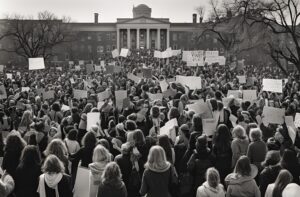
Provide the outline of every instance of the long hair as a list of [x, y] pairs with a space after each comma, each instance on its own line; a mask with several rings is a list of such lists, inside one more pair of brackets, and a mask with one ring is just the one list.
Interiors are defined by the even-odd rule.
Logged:
[[47, 156], [51, 154], [56, 155], [61, 161], [65, 161], [67, 157], [67, 154], [68, 152], [66, 147], [62, 140], [59, 139], [55, 139], [51, 141], [48, 145], [44, 153], [45, 153], [46, 157]]
[[136, 146], [141, 146], [145, 144], [145, 138], [143, 133], [140, 129], [136, 129], [138, 130], [135, 130], [132, 137], [133, 137], [134, 142]]
[[99, 145], [96, 146], [93, 153], [93, 159], [92, 157], [93, 162], [109, 162], [111, 158], [108, 150], [103, 146], [99, 144]]
[[104, 185], [107, 184], [111, 185], [118, 186], [122, 184], [122, 175], [119, 167], [117, 163], [115, 162], [111, 162], [106, 165], [106, 166], [101, 177], [102, 182]]
[[200, 115], [198, 114], [194, 114], [193, 118], [192, 119], [193, 131], [201, 132], [202, 135], [203, 128], [202, 123], [202, 119]]
[[250, 176], [251, 172], [250, 160], [249, 159], [247, 156], [241, 156], [238, 160], [235, 167], [234, 172], [242, 176]]
[[276, 179], [274, 187], [272, 194], [272, 197], [282, 197], [282, 193], [284, 189], [288, 184], [292, 182], [293, 178], [292, 174], [287, 170], [283, 169], [284, 170], [281, 170]]
[[162, 169], [167, 167], [167, 166], [171, 164], [167, 161], [164, 149], [161, 147], [157, 145], [153, 146], [152, 146], [150, 150], [148, 155], [148, 159], [145, 165], [145, 168], [148, 169], [154, 169], [154, 170], [158, 169]]
[[282, 158], [280, 162], [281, 167], [286, 169], [290, 170], [296, 167], [298, 162], [297, 160], [296, 153], [294, 151], [287, 149], [285, 149]]
[[97, 141], [95, 134], [93, 131], [90, 131], [86, 133], [83, 138], [82, 141], [83, 146], [88, 149], [94, 149], [95, 146]]
[[35, 166], [39, 166], [41, 164], [41, 160], [40, 153], [37, 147], [33, 145], [28, 145], [23, 149], [22, 153], [19, 166], [26, 167], [30, 167], [30, 168]]
[[18, 152], [22, 153], [21, 152], [25, 146], [26, 145], [25, 143], [21, 138], [21, 137], [15, 134], [12, 134], [8, 136], [6, 141], [5, 152]]
[[220, 176], [218, 170], [212, 167], [210, 168], [208, 168], [206, 172], [206, 179], [207, 181], [209, 186], [213, 188], [217, 188], [220, 182]]
[[45, 173], [64, 173], [65, 169], [63, 164], [60, 159], [56, 156], [52, 154], [51, 154], [49, 155], [48, 155], [42, 167], [42, 172]]
[[158, 137], [158, 145], [162, 147], [164, 149], [166, 156], [167, 160], [172, 163], [172, 149], [169, 139], [167, 135], [162, 135]]
[[28, 128], [29, 128], [29, 126], [32, 122], [32, 115], [31, 111], [27, 110], [23, 113], [21, 120], [21, 121], [19, 125], [20, 126], [24, 126]]
[[231, 147], [231, 141], [232, 137], [230, 132], [228, 128], [225, 124], [220, 124], [217, 128], [214, 138], [214, 145], [217, 150], [221, 150], [226, 151], [230, 149]]

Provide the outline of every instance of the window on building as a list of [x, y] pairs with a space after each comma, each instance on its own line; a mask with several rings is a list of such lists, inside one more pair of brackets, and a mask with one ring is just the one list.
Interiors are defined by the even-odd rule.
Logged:
[[172, 39], [173, 41], [177, 41], [177, 34], [175, 33], [173, 33], [173, 38]]
[[108, 33], [106, 34], [107, 40], [110, 40], [110, 33]]
[[65, 60], [69, 60], [69, 54], [67, 53], [65, 53]]
[[97, 40], [99, 41], [103, 41], [102, 40], [101, 34], [98, 34], [97, 36]]
[[92, 46], [90, 45], [88, 45], [88, 52], [91, 53], [92, 51]]
[[116, 34], [114, 33], [111, 34], [111, 39], [114, 40], [116, 40]]
[[91, 34], [90, 36], [89, 34], [87, 37], [88, 40], [91, 40], [92, 38]]
[[107, 52], [111, 51], [111, 46], [109, 45], [106, 46], [106, 50]]

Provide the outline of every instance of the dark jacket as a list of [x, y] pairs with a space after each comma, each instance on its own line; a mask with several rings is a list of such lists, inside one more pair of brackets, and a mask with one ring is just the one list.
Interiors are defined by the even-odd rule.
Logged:
[[275, 182], [276, 179], [281, 169], [282, 169], [280, 165], [275, 165], [277, 166], [268, 166], [264, 168], [260, 174], [260, 178], [259, 182], [260, 184], [259, 188], [261, 192], [261, 196], [264, 196], [268, 185]]
[[122, 178], [126, 186], [127, 187], [128, 187], [129, 179], [130, 173], [131, 175], [132, 167], [132, 163], [130, 159], [130, 155], [124, 155], [120, 154], [115, 157], [115, 161], [119, 166], [122, 174]]
[[[68, 175], [64, 174], [62, 178], [58, 184], [58, 188], [59, 196], [64, 197], [73, 197], [73, 195], [71, 185], [71, 177]], [[55, 190], [47, 186], [46, 182], [45, 185], [45, 189], [46, 197], [56, 197]]]
[[110, 184], [106, 184], [100, 183], [100, 185], [98, 191], [97, 197], [105, 197], [103, 196], [112, 197], [127, 197], [127, 192], [126, 187], [123, 181], [121, 184], [117, 185]]

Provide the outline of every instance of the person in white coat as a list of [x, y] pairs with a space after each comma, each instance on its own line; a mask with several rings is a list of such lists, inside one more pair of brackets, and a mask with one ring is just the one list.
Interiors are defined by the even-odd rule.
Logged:
[[218, 170], [217, 170], [214, 168], [208, 168], [206, 172], [206, 182], [204, 182], [199, 188], [198, 186], [196, 197], [225, 197], [225, 192], [224, 188], [222, 184], [220, 184], [220, 176]]
[[293, 181], [293, 177], [291, 173], [287, 170], [283, 169], [284, 170], [281, 170], [276, 179], [275, 183], [269, 184], [266, 191], [265, 196], [266, 197], [277, 197], [282, 196], [282, 193], [286, 186]]

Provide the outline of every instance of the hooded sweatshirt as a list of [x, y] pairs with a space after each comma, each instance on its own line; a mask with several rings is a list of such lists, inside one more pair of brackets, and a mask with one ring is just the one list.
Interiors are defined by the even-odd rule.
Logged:
[[215, 188], [209, 186], [208, 182], [205, 182], [201, 185], [203, 186], [198, 187], [197, 192], [197, 193], [196, 197], [225, 197], [225, 193], [224, 188], [222, 184], [220, 184]]
[[248, 176], [241, 176], [235, 173], [231, 173], [225, 178], [225, 182], [226, 182], [228, 186], [227, 190], [226, 197], [260, 197], [261, 195], [258, 186], [257, 186], [255, 181], [252, 177]]
[[63, 176], [63, 174], [61, 173], [55, 173], [51, 174], [47, 173], [43, 173], [45, 174], [40, 175], [39, 181], [38, 192], [40, 195], [40, 197], [46, 197], [46, 192], [45, 185], [46, 183], [48, 187], [55, 190], [56, 197], [59, 197], [58, 185], [61, 180]]
[[101, 182], [101, 177], [105, 167], [107, 164], [107, 162], [96, 162], [89, 164], [90, 174], [90, 178], [89, 189], [90, 197], [95, 197], [97, 196], [98, 188]]

